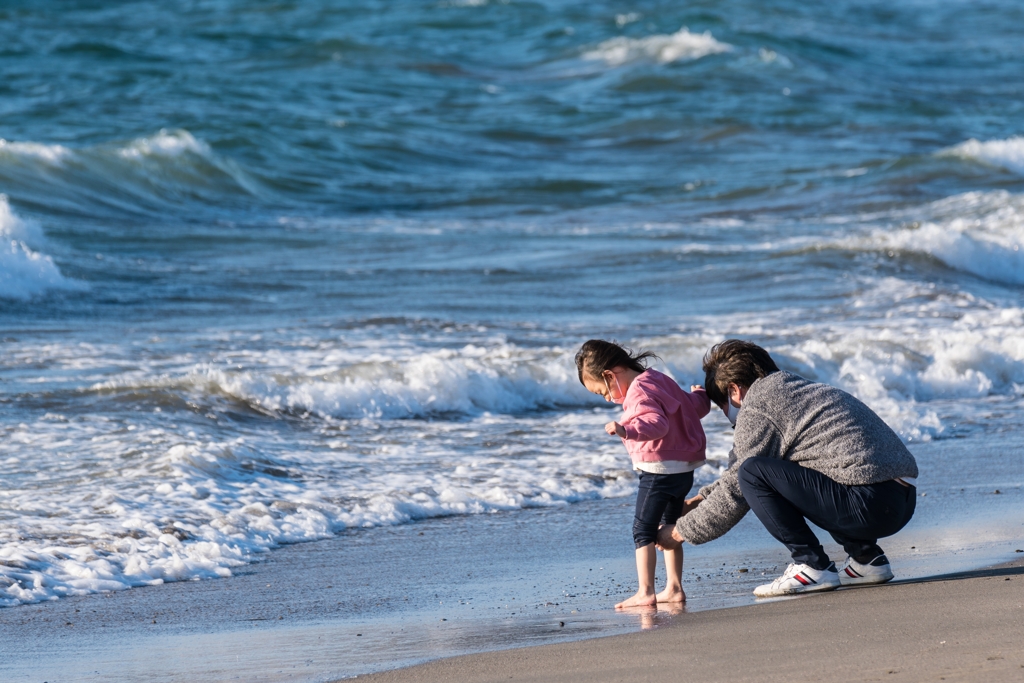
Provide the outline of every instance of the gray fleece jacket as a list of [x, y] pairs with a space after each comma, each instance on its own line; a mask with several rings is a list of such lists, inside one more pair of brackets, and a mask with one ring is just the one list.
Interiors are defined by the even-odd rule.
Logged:
[[897, 435], [865, 404], [840, 389], [807, 380], [791, 373], [779, 371], [757, 381], [748, 390], [737, 419], [729, 467], [718, 480], [699, 490], [704, 499], [698, 507], [678, 520], [677, 529], [685, 541], [697, 545], [716, 539], [736, 525], [749, 509], [739, 487], [738, 470], [743, 461], [754, 456], [786, 459], [819, 472], [842, 485], [866, 485], [903, 477], [917, 478], [918, 468], [914, 458]]

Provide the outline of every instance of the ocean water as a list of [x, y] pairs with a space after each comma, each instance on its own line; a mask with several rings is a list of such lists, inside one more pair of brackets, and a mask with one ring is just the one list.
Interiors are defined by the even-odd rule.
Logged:
[[[190, 579], [224, 579], [283, 544], [331, 538], [340, 531], [630, 496], [635, 485], [623, 448], [600, 429], [616, 410], [580, 388], [571, 359], [582, 340], [600, 336], [659, 353], [659, 366], [685, 385], [702, 381], [701, 356], [716, 340], [741, 336], [766, 346], [783, 367], [847, 389], [870, 404], [909, 443], [970, 438], [983, 453], [993, 431], [1024, 421], [1024, 8], [1009, 0], [857, 2], [539, 2], [484, 0], [373, 3], [198, 0], [182, 3], [4, 3], [0, 22], [0, 607]], [[731, 430], [717, 411], [705, 420], [711, 462], [696, 478], [709, 483], [724, 467]]]

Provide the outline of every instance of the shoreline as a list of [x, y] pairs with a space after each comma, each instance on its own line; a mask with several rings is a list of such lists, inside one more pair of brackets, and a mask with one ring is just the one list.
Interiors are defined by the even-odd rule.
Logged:
[[680, 614], [670, 625], [645, 632], [461, 656], [355, 677], [367, 683], [409, 683], [427, 680], [466, 683], [561, 681], [587, 683], [676, 680], [682, 672], [694, 671], [701, 681], [885, 680], [1018, 681], [1024, 674], [1024, 642], [1018, 633], [1024, 613], [1024, 558], [990, 568], [766, 601], [753, 605]]
[[[0, 646], [0, 676], [4, 681], [92, 683], [118, 677], [144, 683], [173, 680], [329, 681], [473, 653], [589, 640], [640, 631], [652, 624], [664, 631], [707, 611], [756, 604], [750, 591], [786, 568], [786, 553], [751, 514], [719, 541], [685, 548], [684, 584], [689, 598], [685, 613], [662, 612], [653, 618], [610, 608], [636, 588], [630, 528], [634, 502], [628, 497], [495, 514], [437, 518], [399, 526], [349, 530], [322, 541], [285, 546], [261, 556], [226, 579], [181, 582], [0, 609], [0, 626], [7, 636]], [[916, 445], [913, 451], [923, 465], [918, 512], [906, 529], [882, 543], [898, 577], [892, 587], [998, 564], [1016, 558], [1013, 550], [1024, 549], [1024, 469], [995, 434], [980, 455], [969, 440]], [[837, 545], [824, 543], [827, 551], [841, 559]], [[961, 467], [968, 457], [975, 459], [970, 469]]]

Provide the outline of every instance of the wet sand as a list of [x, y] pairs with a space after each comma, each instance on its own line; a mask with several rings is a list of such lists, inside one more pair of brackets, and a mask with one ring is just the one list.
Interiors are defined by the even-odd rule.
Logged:
[[848, 589], [742, 607], [680, 615], [669, 625], [640, 633], [458, 657], [357, 678], [366, 683], [446, 682], [457, 683], [523, 682], [598, 683], [689, 680], [710, 681], [1024, 681], [1024, 559], [997, 568], [879, 586]]

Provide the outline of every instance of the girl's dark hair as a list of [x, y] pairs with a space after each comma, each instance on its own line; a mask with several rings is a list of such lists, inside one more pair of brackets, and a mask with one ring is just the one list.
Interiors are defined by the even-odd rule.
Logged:
[[575, 356], [575, 360], [581, 385], [584, 380], [584, 374], [596, 379], [600, 379], [604, 371], [620, 366], [631, 369], [637, 372], [642, 372], [647, 369], [647, 360], [658, 357], [652, 352], [646, 351], [635, 354], [630, 350], [611, 342], [593, 339], [584, 343]]
[[705, 381], [705, 389], [710, 400], [721, 407], [728, 401], [728, 386], [732, 383], [744, 388], [749, 388], [755, 381], [780, 370], [766, 350], [750, 342], [734, 339], [730, 339], [715, 345], [704, 355], [703, 368], [706, 374]]

